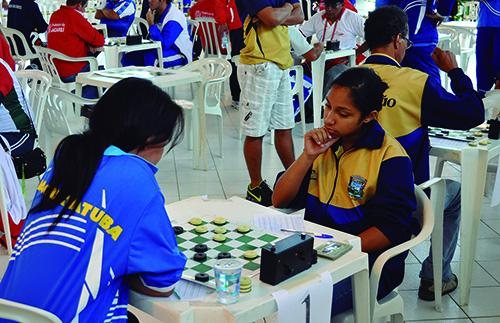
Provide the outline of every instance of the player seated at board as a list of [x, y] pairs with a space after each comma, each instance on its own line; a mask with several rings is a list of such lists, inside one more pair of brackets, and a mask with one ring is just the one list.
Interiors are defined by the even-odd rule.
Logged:
[[[418, 225], [412, 214], [416, 207], [411, 161], [400, 144], [383, 130], [376, 120], [378, 113], [382, 107], [383, 94], [388, 86], [371, 69], [358, 67], [346, 70], [334, 82], [326, 98], [324, 109], [324, 124], [322, 128], [314, 129], [305, 134], [303, 153], [277, 181], [272, 198], [274, 207], [286, 207], [292, 204], [297, 207], [305, 207], [305, 220], [360, 236], [361, 240], [362, 250], [368, 253], [370, 269], [378, 255], [387, 249], [408, 240], [412, 234], [419, 231]], [[407, 252], [388, 261], [383, 270], [379, 287], [378, 298], [384, 297], [402, 282], [404, 274], [404, 263]], [[352, 307], [352, 298], [350, 278], [335, 284], [334, 290], [332, 313], [338, 314]]]
[[[408, 16], [397, 6], [385, 6], [370, 13], [365, 23], [365, 38], [372, 54], [366, 60], [364, 65], [371, 68], [389, 85], [378, 120], [385, 130], [397, 139], [405, 149], [412, 161], [415, 183], [421, 184], [430, 178], [429, 161], [430, 146], [427, 127], [431, 126], [462, 130], [470, 129], [484, 122], [484, 107], [479, 93], [474, 90], [471, 80], [457, 65], [454, 53], [436, 48], [432, 54], [432, 58], [437, 66], [448, 75], [454, 94], [448, 92], [435, 79], [419, 70], [399, 66], [411, 44], [408, 40]], [[443, 215], [443, 249], [442, 294], [448, 294], [457, 288], [458, 280], [451, 268], [451, 263], [457, 243], [461, 211], [460, 183], [446, 179], [445, 209]], [[429, 301], [434, 300], [434, 289], [432, 256], [429, 251], [429, 256], [424, 260], [420, 274], [421, 281], [418, 294], [418, 298]]]
[[71, 135], [63, 139], [57, 148], [52, 166], [48, 170], [40, 183], [22, 233], [0, 284], [0, 297], [46, 310], [56, 315], [61, 321], [100, 322], [106, 321], [126, 322], [129, 288], [150, 296], [169, 296], [173, 291], [173, 286], [180, 278], [187, 258], [179, 251], [169, 218], [164, 207], [165, 201], [154, 175], [166, 148], [170, 149], [178, 143], [182, 136], [184, 123], [182, 109], [172, 101], [168, 95], [148, 80], [129, 78], [119, 82], [108, 90], [97, 103], [89, 121], [88, 130], [80, 134]]

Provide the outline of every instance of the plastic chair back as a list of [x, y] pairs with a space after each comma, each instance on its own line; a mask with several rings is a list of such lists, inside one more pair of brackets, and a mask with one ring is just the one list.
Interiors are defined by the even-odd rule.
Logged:
[[41, 125], [43, 121], [43, 117], [49, 88], [51, 85], [51, 78], [48, 73], [38, 70], [23, 70], [19, 71], [16, 71], [15, 74], [30, 105], [35, 115], [34, 120], [36, 133], [39, 134]]
[[2, 26], [0, 26], [0, 30], [4, 35], [6, 39], [9, 44], [11, 53], [14, 60], [19, 66], [21, 69], [25, 67], [29, 60], [37, 58], [38, 54], [32, 50], [23, 34], [19, 31], [15, 29]]
[[13, 320], [24, 323], [32, 322], [43, 323], [58, 323], [62, 322], [58, 317], [51, 313], [47, 311], [31, 306], [4, 299], [0, 299], [0, 318]]
[[221, 41], [219, 38], [218, 28], [214, 18], [205, 17], [201, 17], [194, 20], [199, 24], [198, 33], [201, 38], [202, 47], [205, 55], [205, 57], [216, 57], [220, 58], [225, 57], [229, 58], [231, 50], [230, 46], [230, 42], [228, 41], [226, 50], [228, 54], [223, 54], [222, 51]]
[[6, 200], [4, 188], [5, 186], [3, 173], [4, 172], [0, 171], [0, 212], [1, 220], [3, 225], [5, 238], [6, 238], [6, 242], [8, 255], [12, 255], [12, 247], [13, 249], [12, 242], [10, 228], [8, 211], [7, 210]]
[[67, 89], [71, 91], [75, 88], [75, 82], [67, 83], [63, 82], [60, 76], [54, 61], [59, 60], [70, 62], [89, 62], [90, 71], [94, 71], [98, 69], [97, 59], [93, 57], [73, 57], [67, 56], [55, 50], [47, 48], [41, 47], [37, 47], [36, 49], [39, 55], [39, 57], [42, 67], [42, 69], [52, 77], [52, 85], [60, 87]]

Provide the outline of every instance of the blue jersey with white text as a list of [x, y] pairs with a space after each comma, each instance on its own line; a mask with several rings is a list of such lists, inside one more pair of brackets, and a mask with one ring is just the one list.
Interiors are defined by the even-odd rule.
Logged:
[[[8, 267], [0, 285], [0, 297], [40, 308], [55, 314], [64, 322], [76, 321], [87, 322], [127, 322], [128, 286], [124, 280], [127, 276], [138, 275], [146, 287], [159, 291], [169, 291], [180, 278], [186, 261], [185, 256], [179, 251], [171, 225], [164, 206], [165, 201], [154, 175], [156, 167], [138, 156], [126, 153], [111, 145], [105, 152], [92, 182], [79, 205], [73, 205], [74, 213], [63, 217], [52, 229], [48, 230], [61, 210], [60, 206], [51, 210], [29, 214], [22, 232], [9, 261]], [[50, 168], [40, 183], [34, 202], [34, 206], [43, 194], [50, 194], [53, 190], [47, 184], [52, 172]]]

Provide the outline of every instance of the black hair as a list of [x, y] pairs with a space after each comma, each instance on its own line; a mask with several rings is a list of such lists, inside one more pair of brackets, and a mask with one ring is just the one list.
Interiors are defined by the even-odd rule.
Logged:
[[66, 5], [69, 6], [73, 6], [79, 4], [80, 2], [82, 6], [85, 6], [87, 4], [88, 0], [66, 0]]
[[63, 208], [54, 224], [58, 223], [65, 212], [70, 211], [80, 202], [90, 185], [96, 173], [106, 148], [113, 145], [126, 152], [136, 150], [140, 151], [149, 145], [168, 143], [170, 150], [181, 141], [184, 128], [184, 121], [182, 108], [170, 99], [168, 94], [148, 80], [133, 78], [128, 78], [118, 82], [105, 92], [95, 106], [89, 120], [89, 127], [83, 133], [67, 136], [60, 142], [56, 149], [53, 162], [53, 174], [39, 203], [32, 208], [29, 212], [39, 212], [52, 209], [61, 204]]
[[335, 7], [340, 3], [342, 3], [343, 5], [344, 1], [342, 0], [325, 0], [324, 3], [325, 6], [334, 7]]
[[365, 34], [365, 40], [371, 50], [389, 44], [399, 33], [403, 36], [408, 36], [408, 20], [407, 16], [403, 10], [396, 6], [383, 6], [369, 13], [368, 17], [365, 22], [364, 28]]
[[384, 92], [387, 90], [388, 86], [372, 69], [364, 67], [354, 67], [346, 70], [334, 80], [332, 86], [339, 86], [348, 88], [350, 91], [350, 96], [355, 106], [361, 113], [361, 117], [363, 118], [369, 114], [372, 110], [381, 111]]

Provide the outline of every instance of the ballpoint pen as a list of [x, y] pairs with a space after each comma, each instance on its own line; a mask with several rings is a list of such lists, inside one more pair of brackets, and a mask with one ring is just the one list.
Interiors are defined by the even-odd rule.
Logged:
[[308, 234], [313, 236], [316, 238], [326, 239], [330, 239], [334, 237], [333, 236], [329, 234], [324, 234], [326, 233], [319, 234], [312, 232], [297, 230], [286, 229], [282, 228], [281, 231], [285, 232], [300, 233]]

